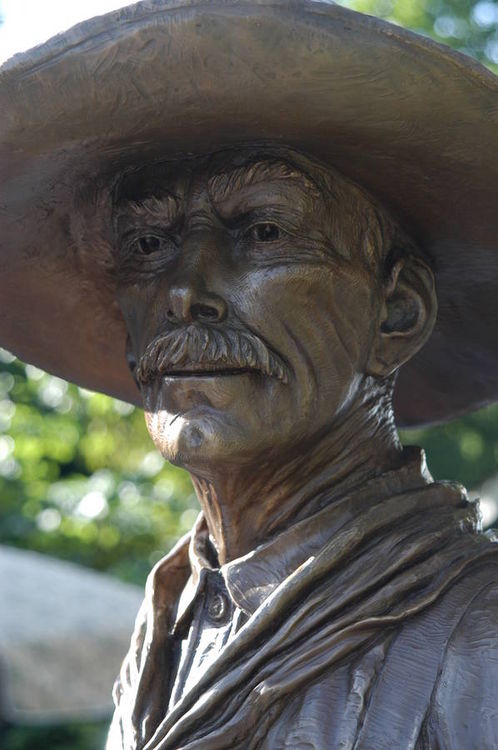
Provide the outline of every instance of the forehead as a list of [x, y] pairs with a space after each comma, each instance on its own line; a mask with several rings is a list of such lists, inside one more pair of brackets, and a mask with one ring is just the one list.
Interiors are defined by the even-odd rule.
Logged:
[[284, 154], [281, 150], [243, 149], [239, 151], [220, 152], [207, 156], [172, 160], [145, 166], [125, 175], [121, 181], [117, 193], [117, 202], [137, 201], [147, 197], [170, 195], [182, 197], [194, 186], [204, 186], [215, 201], [220, 201], [238, 191], [275, 182], [285, 183], [290, 187], [306, 190], [313, 194], [320, 192], [317, 180], [312, 176], [313, 168], [311, 164], [305, 166], [298, 163], [299, 159], [298, 155], [288, 151]]

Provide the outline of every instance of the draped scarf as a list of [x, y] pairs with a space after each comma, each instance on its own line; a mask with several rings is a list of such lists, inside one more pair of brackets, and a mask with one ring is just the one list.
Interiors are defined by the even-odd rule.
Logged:
[[[256, 750], [292, 696], [375, 641], [382, 634], [398, 627], [433, 604], [467, 571], [490, 557], [497, 561], [497, 546], [479, 531], [479, 512], [460, 486], [429, 481], [428, 475], [416, 470], [417, 461], [412, 459], [401, 469], [379, 477], [293, 527], [290, 538], [311, 525], [322, 528], [323, 545], [306, 556], [307, 546], [303, 536], [305, 560], [275, 585], [193, 688], [165, 715], [172, 678], [172, 629], [178, 599], [190, 573], [187, 536], [151, 572], [132, 643], [115, 690], [116, 710], [107, 750]], [[278, 538], [270, 544], [283, 544]]]

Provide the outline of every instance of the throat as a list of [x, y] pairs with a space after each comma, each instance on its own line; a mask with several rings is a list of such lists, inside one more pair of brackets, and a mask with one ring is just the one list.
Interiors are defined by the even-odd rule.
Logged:
[[372, 417], [368, 407], [350, 411], [345, 419], [307, 445], [283, 451], [280, 461], [266, 463], [259, 458], [252, 464], [241, 466], [222, 466], [207, 477], [192, 476], [194, 487], [206, 520], [210, 536], [217, 552], [220, 565], [247, 554], [279, 533], [337, 500], [371, 479], [400, 465], [402, 449], [391, 419], [387, 423], [379, 419], [378, 413]]

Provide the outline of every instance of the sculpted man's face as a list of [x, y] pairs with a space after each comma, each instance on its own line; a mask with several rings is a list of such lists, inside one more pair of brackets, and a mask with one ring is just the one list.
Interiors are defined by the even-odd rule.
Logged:
[[305, 169], [275, 156], [253, 154], [246, 158], [226, 155], [206, 160], [180, 162], [131, 181], [121, 198], [116, 212], [118, 296], [129, 334], [130, 357], [136, 365], [135, 375], [143, 393], [148, 428], [159, 450], [170, 461], [198, 472], [216, 462], [240, 462], [266, 461], [283, 452], [300, 451], [321, 436], [348, 407], [365, 375], [367, 360], [378, 325], [381, 302], [378, 280], [363, 261], [333, 235], [340, 205], [330, 205], [311, 164]]

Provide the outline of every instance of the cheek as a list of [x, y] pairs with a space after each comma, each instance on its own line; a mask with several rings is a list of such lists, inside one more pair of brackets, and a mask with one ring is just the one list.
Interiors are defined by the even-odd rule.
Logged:
[[323, 346], [328, 358], [336, 362], [337, 367], [342, 366], [346, 371], [344, 375], [349, 371], [356, 374], [364, 371], [370, 347], [376, 317], [373, 290], [361, 275], [345, 274], [340, 276], [326, 268], [321, 277], [316, 279], [313, 289], [315, 304], [314, 320], [316, 327], [315, 341]]
[[137, 284], [118, 289], [117, 297], [120, 308], [131, 342], [132, 353], [137, 357], [141, 356], [146, 346], [157, 334], [160, 312], [157, 302], [157, 295], [151, 285], [146, 286]]
[[[243, 317], [248, 321], [253, 320], [263, 326], [261, 330], [268, 332], [269, 339], [300, 373], [304, 370], [311, 371], [320, 381], [325, 373], [339, 380], [362, 371], [367, 358], [375, 322], [375, 297], [371, 282], [362, 271], [355, 273], [353, 269], [339, 271], [322, 263], [310, 265], [297, 264], [270, 269], [266, 272], [248, 275], [238, 302]], [[257, 311], [257, 322], [253, 311]]]

